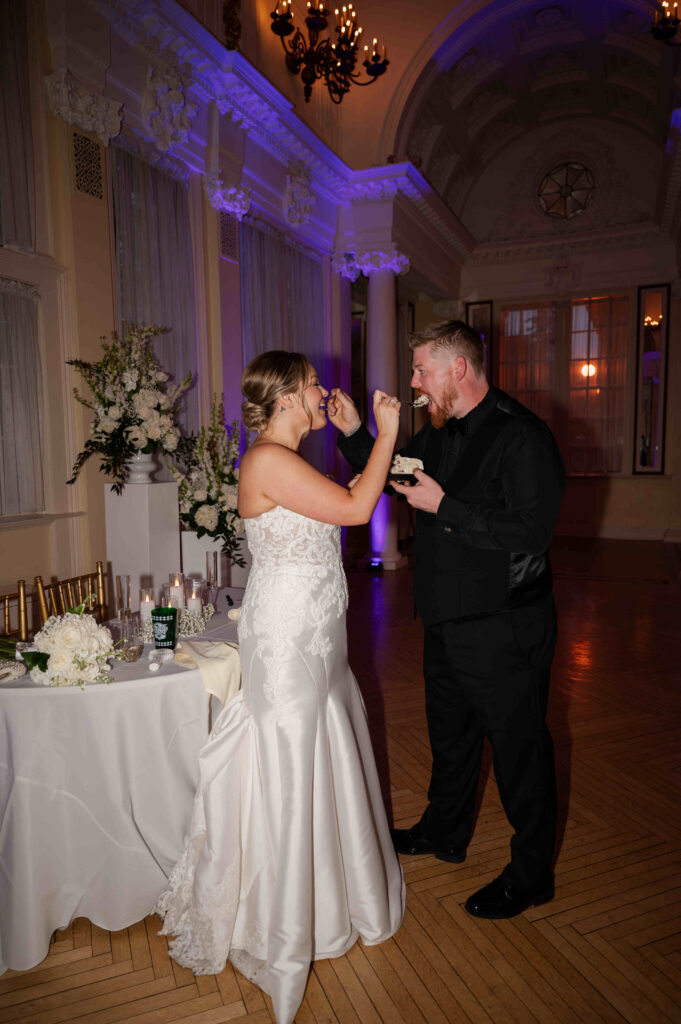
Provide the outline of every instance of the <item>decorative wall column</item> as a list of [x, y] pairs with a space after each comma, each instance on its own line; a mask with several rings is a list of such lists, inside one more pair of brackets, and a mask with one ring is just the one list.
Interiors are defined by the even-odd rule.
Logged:
[[[370, 395], [377, 387], [394, 395], [398, 390], [397, 331], [396, 318], [396, 286], [395, 275], [405, 273], [409, 268], [409, 259], [397, 251], [371, 251], [355, 256], [357, 265], [369, 278], [367, 322], [367, 387]], [[371, 551], [368, 557], [372, 562], [380, 562], [386, 571], [404, 567], [408, 561], [398, 550], [398, 512], [395, 499], [382, 495], [373, 514], [370, 525]]]

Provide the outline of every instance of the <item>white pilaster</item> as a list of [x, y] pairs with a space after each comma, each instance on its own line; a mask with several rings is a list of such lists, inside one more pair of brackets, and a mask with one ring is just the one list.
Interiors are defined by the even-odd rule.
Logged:
[[[371, 252], [357, 257], [357, 262], [369, 276], [367, 327], [367, 385], [370, 396], [377, 387], [392, 394], [397, 394], [398, 382], [396, 312], [396, 292], [395, 271], [405, 272], [409, 265], [408, 260], [401, 254], [392, 252], [384, 253]], [[397, 508], [394, 499], [382, 494], [374, 513], [370, 525], [371, 547], [370, 558], [381, 562], [385, 570], [393, 570], [406, 566], [407, 560], [398, 550]]]

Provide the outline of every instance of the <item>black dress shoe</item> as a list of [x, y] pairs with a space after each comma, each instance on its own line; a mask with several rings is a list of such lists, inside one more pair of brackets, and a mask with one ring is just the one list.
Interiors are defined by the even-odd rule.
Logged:
[[410, 829], [392, 829], [391, 834], [395, 850], [398, 854], [413, 855], [433, 854], [439, 859], [451, 863], [462, 863], [466, 857], [466, 851], [432, 841], [420, 831], [418, 824]]
[[532, 906], [537, 906], [548, 902], [554, 898], [554, 885], [551, 876], [547, 877], [531, 889], [523, 888], [508, 880], [502, 875], [469, 897], [465, 904], [466, 911], [473, 916], [488, 919], [506, 919], [516, 916]]

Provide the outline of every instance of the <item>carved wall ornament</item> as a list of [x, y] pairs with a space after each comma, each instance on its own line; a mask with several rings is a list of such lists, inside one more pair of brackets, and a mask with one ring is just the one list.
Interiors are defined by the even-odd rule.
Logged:
[[121, 112], [122, 104], [99, 94], [94, 94], [82, 89], [67, 69], [61, 67], [45, 78], [47, 92], [48, 108], [53, 115], [58, 116], [74, 127], [97, 135], [103, 144], [107, 146], [111, 138], [117, 136], [121, 129]]
[[312, 207], [317, 200], [310, 188], [310, 175], [304, 167], [295, 167], [287, 177], [286, 184], [282, 200], [282, 207], [286, 221], [293, 226], [301, 226], [309, 221]]
[[212, 207], [216, 210], [230, 214], [240, 221], [249, 210], [251, 205], [250, 194], [248, 189], [237, 186], [227, 186], [224, 181], [222, 171], [219, 169], [204, 176], [204, 191]]
[[144, 123], [151, 135], [158, 149], [165, 152], [173, 146], [185, 142], [190, 131], [191, 121], [197, 112], [197, 106], [185, 98], [185, 83], [179, 71], [167, 66], [151, 65], [148, 70], [146, 87], [142, 97], [142, 115]]

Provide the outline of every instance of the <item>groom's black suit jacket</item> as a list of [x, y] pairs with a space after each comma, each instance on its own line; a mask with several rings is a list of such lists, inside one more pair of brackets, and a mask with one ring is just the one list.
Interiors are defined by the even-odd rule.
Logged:
[[[416, 607], [426, 628], [444, 620], [476, 618], [540, 599], [551, 592], [552, 583], [548, 549], [552, 538], [565, 485], [564, 465], [550, 430], [539, 417], [499, 389], [491, 387], [483, 400], [463, 419], [452, 419], [440, 430], [427, 423], [401, 451], [403, 455], [421, 458], [426, 473], [438, 481], [446, 492], [436, 514], [416, 511], [414, 591]], [[374, 441], [363, 425], [352, 436], [339, 436], [339, 448], [357, 472], [364, 468]]]

